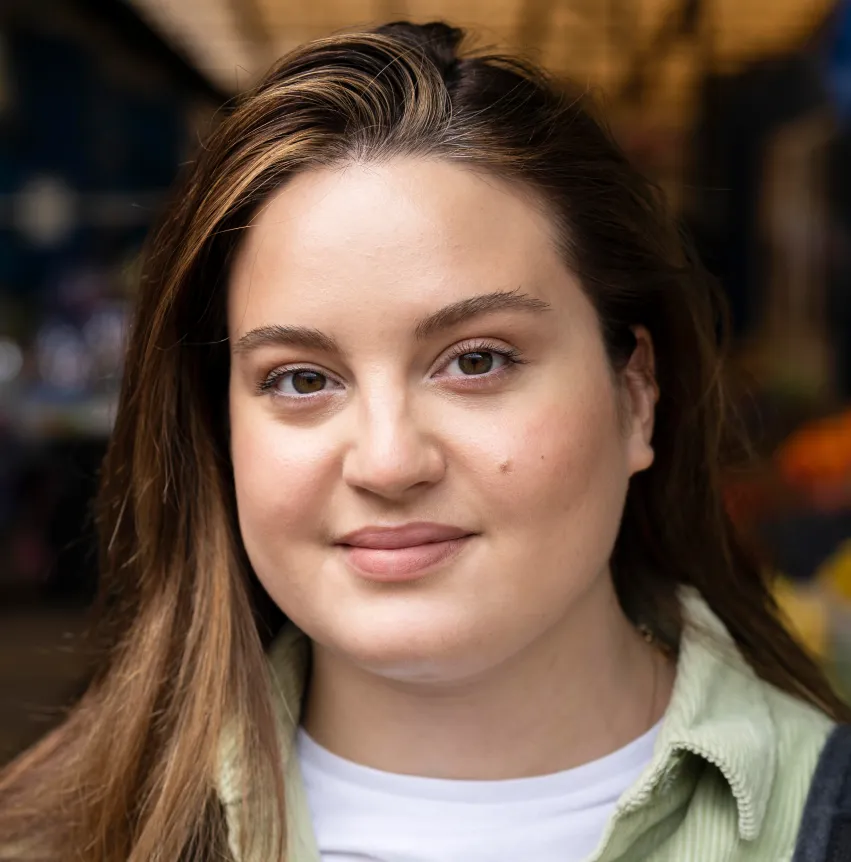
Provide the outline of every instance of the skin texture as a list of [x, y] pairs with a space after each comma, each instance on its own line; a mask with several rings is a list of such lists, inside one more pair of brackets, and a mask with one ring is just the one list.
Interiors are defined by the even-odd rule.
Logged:
[[[608, 569], [630, 476], [652, 465], [651, 439], [656, 392], [650, 336], [637, 329], [638, 346], [626, 370], [616, 375], [607, 360], [595, 310], [559, 255], [545, 210], [517, 188], [459, 165], [434, 160], [402, 159], [382, 164], [353, 164], [299, 174], [264, 206], [249, 227], [232, 271], [229, 296], [231, 446], [241, 533], [253, 568], [276, 604], [315, 641], [313, 668], [303, 720], [310, 735], [343, 757], [392, 771], [459, 778], [497, 778], [548, 773], [602, 756], [646, 731], [662, 714], [670, 691], [673, 669], [632, 628], [617, 605]], [[376, 584], [354, 571], [337, 540], [350, 530], [424, 521], [460, 526], [473, 534], [455, 557], [412, 582]], [[538, 307], [498, 309], [417, 334], [418, 323], [446, 306], [491, 293], [535, 300]], [[273, 327], [305, 327], [328, 337], [311, 344], [268, 343], [257, 330]], [[484, 350], [485, 374], [469, 355]], [[304, 367], [325, 377], [288, 374]], [[494, 352], [509, 350], [516, 364]]]

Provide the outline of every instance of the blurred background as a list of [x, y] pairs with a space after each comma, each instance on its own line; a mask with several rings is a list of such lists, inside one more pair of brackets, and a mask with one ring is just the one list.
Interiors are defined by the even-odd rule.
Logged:
[[588, 86], [602, 98], [616, 136], [639, 166], [663, 185], [678, 216], [726, 291], [733, 311], [736, 395], [757, 449], [754, 463], [727, 478], [728, 506], [745, 534], [780, 575], [778, 596], [793, 626], [851, 700], [851, 0], [296, 0], [0, 0], [0, 764], [46, 730], [78, 692], [87, 671], [77, 645], [97, 580], [90, 505], [110, 428], [139, 249], [179, 167], [213, 125], [227, 100], [253, 82], [277, 56], [303, 41], [344, 28], [402, 18], [420, 21], [441, 18], [476, 31], [478, 44], [513, 48]]

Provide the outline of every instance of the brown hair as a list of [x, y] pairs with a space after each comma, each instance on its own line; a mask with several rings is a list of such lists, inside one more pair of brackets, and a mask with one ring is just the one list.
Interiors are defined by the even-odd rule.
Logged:
[[634, 170], [586, 104], [525, 63], [503, 56], [457, 54], [462, 33], [441, 23], [417, 27], [399, 22], [368, 33], [334, 36], [305, 45], [283, 59], [224, 119], [189, 168], [146, 254], [114, 433], [104, 468], [99, 508], [105, 661], [66, 722], [7, 768], [0, 779], [0, 857], [138, 862], [231, 858], [216, 783], [218, 742], [225, 727], [236, 728], [245, 788], [251, 788], [250, 818], [264, 828], [240, 829], [243, 853], [270, 860], [284, 857], [283, 785], [271, 697], [258, 682], [266, 672], [260, 594], [237, 530], [226, 423], [229, 358], [225, 320], [228, 267], [241, 233], [260, 204], [295, 173], [324, 165], [414, 154], [450, 160], [518, 182], [544, 200], [560, 230], [566, 263], [576, 271], [599, 314], [612, 364], [621, 366], [634, 346], [631, 327], [643, 324], [653, 337], [661, 398], [656, 421], [654, 467], [633, 479], [612, 563], [616, 587], [627, 614], [673, 640], [680, 626], [677, 591], [681, 584], [695, 586], [726, 625], [745, 657], [762, 678], [837, 717], [847, 714], [815, 665], [786, 632], [762, 574], [744, 555], [721, 503], [720, 475], [726, 418], [717, 334], [720, 304], [649, 183]]

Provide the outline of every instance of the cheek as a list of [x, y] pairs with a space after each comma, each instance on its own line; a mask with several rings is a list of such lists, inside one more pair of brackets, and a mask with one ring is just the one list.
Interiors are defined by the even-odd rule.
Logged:
[[280, 553], [306, 532], [304, 525], [309, 522], [315, 528], [322, 520], [321, 499], [327, 494], [325, 477], [329, 475], [329, 454], [319, 435], [307, 430], [285, 430], [264, 410], [248, 408], [241, 410], [238, 403], [231, 410], [231, 453], [240, 526], [246, 548], [254, 564], [260, 568], [260, 559], [271, 556], [280, 561]]
[[[558, 401], [557, 396], [538, 400], [537, 406], [528, 404], [526, 409], [512, 413], [504, 427], [495, 431], [495, 438], [503, 441], [489, 467], [491, 492], [510, 506], [516, 519], [526, 514], [529, 520], [542, 526], [555, 521], [564, 526], [564, 516], [587, 512], [589, 518], [605, 518], [624, 493], [626, 485], [625, 444], [620, 431], [613, 390], [609, 388], [590, 388]], [[522, 423], [515, 422], [518, 415], [525, 417]]]

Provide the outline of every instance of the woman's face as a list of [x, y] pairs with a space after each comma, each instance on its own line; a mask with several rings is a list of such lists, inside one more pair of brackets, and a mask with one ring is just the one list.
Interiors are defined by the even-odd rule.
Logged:
[[[398, 679], [458, 679], [496, 666], [563, 621], [591, 587], [606, 578], [630, 475], [649, 466], [654, 389], [638, 369], [618, 380], [607, 361], [596, 312], [559, 256], [544, 209], [507, 184], [448, 162], [413, 159], [378, 165], [355, 164], [300, 174], [268, 202], [249, 227], [231, 276], [228, 316], [232, 355], [230, 414], [232, 456], [241, 533], [254, 571], [278, 606], [319, 645], [367, 670]], [[643, 334], [637, 355], [649, 358]]]

